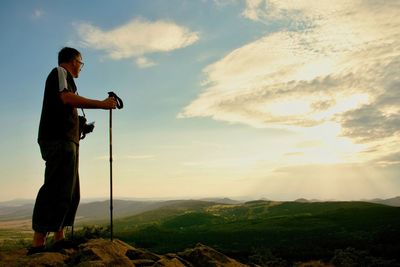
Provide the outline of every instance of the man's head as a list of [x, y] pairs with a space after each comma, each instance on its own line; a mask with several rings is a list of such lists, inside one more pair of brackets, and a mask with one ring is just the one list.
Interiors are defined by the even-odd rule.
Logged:
[[59, 66], [61, 66], [67, 69], [75, 79], [79, 76], [79, 73], [84, 64], [82, 61], [82, 59], [81, 55], [79, 51], [73, 48], [68, 47], [64, 47], [59, 51], [58, 56], [58, 62]]

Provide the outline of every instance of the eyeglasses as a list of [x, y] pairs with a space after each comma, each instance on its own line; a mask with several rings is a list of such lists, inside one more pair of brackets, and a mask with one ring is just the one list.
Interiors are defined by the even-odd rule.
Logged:
[[77, 59], [76, 60], [80, 65], [81, 70], [82, 69], [84, 65], [84, 62], [81, 61]]

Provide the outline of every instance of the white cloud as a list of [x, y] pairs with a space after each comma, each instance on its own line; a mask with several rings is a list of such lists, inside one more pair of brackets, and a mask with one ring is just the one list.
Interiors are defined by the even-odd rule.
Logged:
[[43, 17], [44, 13], [45, 14], [43, 10], [41, 9], [35, 9], [32, 14], [32, 18], [34, 19], [38, 19], [42, 17]]
[[332, 1], [328, 0], [316, 1], [255, 1], [248, 0], [243, 15], [249, 19], [271, 23], [277, 20], [288, 20], [289, 28], [266, 35], [261, 38], [233, 51], [220, 60], [208, 66], [203, 70], [206, 77], [203, 92], [180, 113], [178, 117], [207, 117], [232, 123], [242, 123], [258, 127], [277, 127], [300, 130], [315, 129], [328, 123], [337, 124], [342, 131], [342, 135], [349, 137], [358, 142], [370, 143], [379, 141], [379, 147], [400, 137], [400, 124], [398, 119], [400, 114], [399, 101], [400, 33], [400, 2], [395, 0], [376, 3], [372, 1]]
[[143, 68], [147, 68], [157, 65], [156, 63], [144, 57], [140, 57], [135, 60], [137, 61], [135, 61], [138, 66], [138, 67]]
[[246, 7], [242, 14], [246, 18], [257, 21], [263, 21], [292, 18], [298, 22], [310, 20], [312, 22], [322, 16], [326, 18], [326, 15], [335, 14], [335, 13], [353, 9], [358, 6], [358, 0], [349, 1], [345, 0], [337, 0], [333, 1], [329, 0], [311, 1], [271, 0], [246, 0]]
[[138, 58], [137, 63], [141, 66], [149, 67], [152, 63], [141, 56], [146, 54], [161, 52], [167, 52], [186, 47], [193, 44], [199, 40], [199, 33], [190, 31], [188, 28], [178, 25], [173, 22], [160, 20], [158, 21], [149, 21], [137, 18], [125, 24], [110, 30], [104, 30], [89, 23], [83, 23], [77, 24], [77, 29], [82, 45], [99, 50], [104, 50], [110, 58], [116, 60], [130, 58]]
[[264, 17], [266, 15], [265, 12], [264, 8], [262, 6], [263, 2], [265, 4], [263, 0], [246, 0], [246, 8], [243, 12], [242, 15], [247, 18], [255, 21], [260, 20], [260, 17]]

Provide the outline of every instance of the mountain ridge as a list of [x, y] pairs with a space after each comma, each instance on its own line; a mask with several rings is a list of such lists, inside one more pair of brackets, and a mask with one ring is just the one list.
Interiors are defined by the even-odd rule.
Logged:
[[[255, 263], [279, 259], [283, 259], [291, 264], [300, 261], [321, 260], [326, 262], [337, 257], [355, 257], [360, 260], [369, 257], [370, 261], [400, 263], [400, 244], [397, 238], [400, 234], [400, 208], [381, 204], [358, 201], [342, 202], [338, 201], [318, 202], [283, 202], [264, 200], [250, 201], [238, 204], [225, 204], [196, 200], [167, 201], [163, 206], [134, 215], [114, 219], [114, 237], [134, 246], [164, 255], [194, 247], [198, 242], [215, 249], [232, 258], [248, 262], [256, 259]], [[86, 221], [83, 225], [77, 225], [73, 237], [108, 238], [109, 234], [108, 220], [98, 224]], [[16, 239], [0, 228], [0, 234], [4, 233], [9, 243]], [[31, 241], [31, 234], [25, 239]], [[380, 266], [398, 266], [385, 264]]]
[[[137, 200], [115, 199], [113, 202], [115, 218], [121, 218], [138, 214], [148, 211], [176, 204], [180, 204], [189, 203], [195, 201], [219, 204], [232, 204], [230, 205], [245, 203], [244, 201], [240, 201], [228, 198], [202, 198], [198, 199], [156, 200], [145, 200], [147, 201]], [[31, 219], [34, 204], [34, 200], [22, 199], [17, 199], [9, 201], [0, 202], [0, 221], [17, 220]], [[77, 222], [93, 221], [97, 220], [99, 221], [106, 220], [109, 216], [109, 200], [98, 200], [100, 201], [86, 202], [82, 202], [79, 206], [77, 213]], [[363, 202], [382, 204], [387, 206], [400, 207], [400, 196], [384, 199], [359, 200]], [[336, 201], [320, 201], [314, 199], [310, 200], [303, 198], [301, 198], [294, 201], [295, 202], [309, 203], [328, 202]], [[353, 202], [351, 201], [338, 201], [341, 202]], [[282, 202], [292, 202], [292, 201], [279, 201]], [[262, 200], [251, 200], [254, 201], [264, 201]], [[267, 202], [271, 200], [263, 200]]]

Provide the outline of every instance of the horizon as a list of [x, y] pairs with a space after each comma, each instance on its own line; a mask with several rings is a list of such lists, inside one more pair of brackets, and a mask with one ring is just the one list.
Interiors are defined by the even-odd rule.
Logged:
[[[239, 198], [231, 197], [220, 197], [186, 198], [172, 198], [174, 197], [166, 198], [160, 198], [156, 197], [152, 198], [151, 197], [147, 198], [123, 197], [113, 197], [113, 201], [127, 201], [148, 202], [155, 201], [153, 202], [161, 201], [159, 202], [174, 201], [188, 201], [192, 200], [197, 201], [201, 201], [218, 200], [228, 200], [240, 202], [262, 201], [283, 202], [295, 202], [299, 200], [304, 200], [312, 202], [359, 202], [366, 202], [374, 200], [390, 200], [399, 198], [400, 200], [400, 195], [395, 196], [383, 199], [382, 198], [362, 199], [345, 199], [347, 200], [339, 199], [309, 199], [305, 198], [289, 199], [281, 199], [281, 200], [265, 198], [259, 198], [243, 197]], [[30, 203], [34, 204], [35, 199], [16, 198], [3, 201], [0, 201], [0, 205], [7, 203], [21, 203], [26, 204]], [[97, 197], [92, 198], [83, 198], [80, 202], [81, 204], [86, 203], [84, 204], [99, 202], [109, 202], [109, 198], [103, 197]]]
[[[4, 152], [0, 157], [0, 202], [21, 197], [34, 199], [44, 179], [44, 164], [36, 141], [46, 77], [57, 64], [57, 53], [64, 46], [74, 47], [80, 51], [85, 65], [76, 81], [80, 96], [102, 100], [112, 90], [124, 100], [124, 109], [113, 112], [113, 141], [114, 195], [132, 196], [136, 198], [207, 198], [222, 195], [275, 199], [385, 199], [400, 195], [400, 103], [399, 79], [400, 53], [400, 1], [393, 0], [377, 3], [370, 1], [321, 0], [317, 2], [280, 0], [223, 0], [119, 1], [111, 4], [105, 0], [98, 0], [95, 5], [89, 2], [17, 1], [7, 0], [1, 2], [0, 19], [2, 60], [0, 64], [4, 103], [0, 106], [2, 131], [0, 141]], [[95, 121], [95, 130], [80, 143], [80, 181], [82, 198], [107, 197], [109, 193], [108, 130], [108, 111], [85, 110], [88, 122]]]

